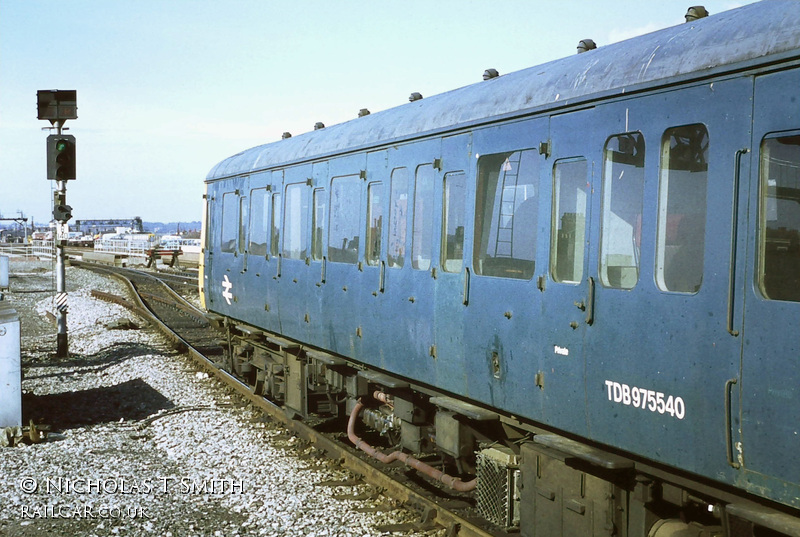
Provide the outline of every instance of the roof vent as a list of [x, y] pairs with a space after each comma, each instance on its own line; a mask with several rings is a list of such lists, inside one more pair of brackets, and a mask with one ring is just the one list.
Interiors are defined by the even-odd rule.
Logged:
[[577, 53], [579, 54], [587, 51], [596, 49], [597, 47], [596, 43], [591, 39], [584, 39], [579, 42], [577, 49]]
[[499, 72], [495, 69], [491, 68], [484, 71], [483, 75], [483, 79], [484, 81], [499, 77]]
[[287, 139], [292, 137], [291, 133], [289, 132], [284, 132], [282, 135], [282, 139]]
[[370, 112], [367, 108], [363, 108], [359, 110], [358, 117], [363, 117], [370, 114]]
[[421, 93], [417, 92], [412, 92], [409, 97], [409, 101], [412, 102], [423, 99], [423, 97]]
[[709, 16], [709, 12], [705, 8], [704, 6], [694, 6], [689, 8], [685, 16], [686, 22], [690, 22]]
[[320, 130], [325, 128], [325, 127], [324, 123], [320, 122], [316, 122], [314, 126], [314, 130]]

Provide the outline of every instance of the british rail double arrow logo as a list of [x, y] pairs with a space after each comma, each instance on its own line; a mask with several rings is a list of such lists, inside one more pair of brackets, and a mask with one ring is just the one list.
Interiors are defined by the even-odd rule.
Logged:
[[229, 306], [233, 297], [231, 290], [233, 286], [232, 282], [230, 282], [227, 275], [224, 275], [224, 278], [222, 282], [222, 286], [224, 289], [222, 295], [225, 300]]

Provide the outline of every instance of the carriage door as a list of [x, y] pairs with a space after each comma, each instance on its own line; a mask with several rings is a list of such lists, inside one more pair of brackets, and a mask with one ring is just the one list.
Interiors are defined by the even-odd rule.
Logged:
[[588, 258], [593, 185], [595, 170], [592, 124], [595, 111], [591, 109], [551, 117], [548, 165], [543, 166], [542, 184], [548, 186], [551, 201], [550, 222], [550, 248], [546, 283], [542, 277], [538, 286], [545, 287], [542, 297], [543, 346], [538, 350], [541, 356], [544, 389], [543, 412], [550, 423], [573, 432], [585, 432], [587, 425], [586, 420], [584, 358], [584, 344], [587, 330], [592, 330], [595, 282], [593, 273], [588, 271]]
[[329, 167], [327, 160], [313, 163], [312, 172], [310, 209], [311, 249], [309, 294], [306, 313], [303, 318], [307, 322], [308, 334], [307, 343], [319, 347], [324, 347], [326, 342], [326, 332], [323, 313], [324, 296], [326, 292], [326, 273], [328, 258], [328, 254], [326, 246], [328, 221]]
[[[213, 269], [206, 275], [211, 307], [233, 317], [237, 317], [237, 291], [240, 287], [245, 268], [245, 239], [248, 184], [248, 177], [240, 177], [213, 184], [216, 191], [211, 200], [215, 209], [209, 227], [213, 235], [209, 236], [210, 245], [213, 250], [209, 252], [209, 263]], [[216, 243], [219, 248], [213, 248]]]
[[541, 228], [549, 213], [549, 195], [543, 194], [542, 180], [549, 186], [551, 179], [542, 169], [551, 165], [538, 150], [538, 143], [547, 139], [549, 119], [536, 119], [482, 128], [473, 132], [473, 153], [470, 176], [475, 178], [473, 212], [467, 216], [475, 222], [472, 231], [467, 230], [466, 304], [463, 334], [464, 340], [465, 381], [469, 382], [469, 394], [473, 397], [536, 419], [540, 418], [542, 390], [535, 386], [536, 374], [543, 369], [538, 344], [541, 333], [541, 292], [537, 287], [537, 275], [547, 274], [547, 233]]
[[204, 209], [201, 235], [203, 239], [199, 270], [200, 292], [201, 308], [206, 309], [210, 306], [211, 300], [210, 296], [206, 298], [206, 294], [209, 290], [209, 275], [212, 274], [212, 259], [211, 252], [214, 245], [213, 240], [215, 227], [212, 220], [212, 215], [215, 208], [211, 186], [207, 182], [205, 186], [204, 203]]
[[439, 222], [440, 234], [440, 253], [435, 286], [435, 351], [437, 362], [438, 383], [463, 394], [466, 383], [463, 364], [463, 323], [465, 311], [464, 289], [465, 285], [464, 244], [467, 202], [467, 175], [471, 151], [471, 134], [461, 134], [442, 138], [442, 172], [437, 181], [441, 187], [442, 208]]
[[748, 248], [744, 324], [741, 337], [743, 344], [742, 377], [739, 389], [742, 397], [742, 452], [734, 451], [734, 464], [741, 463], [752, 487], [769, 491], [778, 500], [798, 506], [800, 497], [797, 455], [800, 451], [800, 346], [800, 184], [800, 114], [797, 109], [800, 96], [800, 71], [796, 69], [762, 76], [756, 79], [752, 157], [750, 161], [751, 178], [749, 230], [748, 243], [756, 248]]
[[279, 298], [280, 309], [281, 333], [296, 339], [307, 341], [308, 316], [310, 297], [317, 281], [318, 273], [310, 268], [311, 246], [311, 236], [309, 222], [311, 197], [312, 169], [311, 165], [302, 165], [286, 169], [284, 174], [282, 236], [279, 272], [276, 279]]
[[[364, 237], [364, 256], [361, 264], [362, 284], [359, 289], [359, 310], [362, 314], [361, 335], [356, 342], [361, 346], [360, 353], [374, 361], [381, 353], [385, 342], [381, 328], [392, 321], [392, 313], [387, 311], [385, 300], [385, 280], [386, 270], [384, 218], [388, 188], [387, 157], [387, 150], [367, 152], [366, 185], [366, 202], [362, 208], [365, 213], [365, 228], [362, 232]], [[375, 365], [385, 365], [371, 362]]]
[[330, 160], [328, 173], [332, 176], [329, 183], [328, 198], [329, 207], [327, 236], [327, 260], [325, 264], [325, 279], [321, 310], [325, 313], [326, 347], [342, 355], [355, 357], [357, 348], [361, 345], [357, 340], [363, 332], [360, 326], [361, 312], [359, 308], [359, 288], [364, 282], [359, 266], [363, 248], [363, 231], [365, 227], [362, 221], [364, 203], [363, 198], [366, 173], [366, 156], [362, 153]]
[[[388, 196], [386, 260], [384, 275], [384, 295], [381, 301], [381, 314], [391, 318], [381, 323], [382, 355], [389, 357], [385, 366], [387, 370], [411, 377], [433, 379], [436, 371], [434, 331], [434, 281], [432, 270], [436, 265], [434, 253], [436, 231], [434, 227], [435, 210], [441, 210], [441, 203], [437, 204], [434, 192], [438, 172], [433, 164], [441, 157], [441, 143], [438, 138], [395, 146], [387, 150], [388, 187], [383, 190]], [[404, 355], [402, 360], [391, 359], [398, 356], [398, 349], [403, 349]]]

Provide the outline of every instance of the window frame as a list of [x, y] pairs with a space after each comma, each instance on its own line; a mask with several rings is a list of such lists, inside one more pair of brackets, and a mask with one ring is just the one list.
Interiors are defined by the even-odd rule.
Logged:
[[[304, 182], [301, 183], [290, 183], [285, 185], [283, 201], [284, 205], [283, 209], [282, 228], [283, 241], [281, 247], [281, 254], [283, 259], [291, 259], [304, 260], [309, 256], [310, 242], [307, 226], [308, 206], [308, 185]], [[299, 241], [297, 245], [293, 244], [295, 240]], [[296, 246], [297, 248], [289, 248]]]
[[[434, 197], [436, 177], [436, 171], [432, 163], [425, 163], [416, 166], [414, 181], [414, 204], [412, 222], [411, 267], [416, 270], [428, 271], [432, 267], [434, 242], [433, 239], [433, 227], [435, 215], [434, 208]], [[427, 185], [421, 182], [427, 180]]]
[[[229, 191], [222, 194], [222, 215], [220, 229], [220, 253], [237, 254], [237, 242], [239, 231], [239, 204], [237, 191]], [[233, 210], [233, 215], [229, 212]], [[225, 246], [227, 242], [230, 246]]]
[[[540, 172], [542, 163], [538, 151], [532, 148], [521, 148], [477, 155], [476, 188], [475, 210], [473, 219], [472, 269], [478, 277], [506, 278], [515, 280], [530, 281], [535, 275], [538, 234]], [[499, 170], [496, 178], [491, 178], [495, 168], [490, 163], [502, 159], [503, 165], [517, 154], [519, 155], [514, 186], [513, 208], [510, 213], [503, 212], [506, 188], [505, 177], [501, 179]], [[519, 209], [525, 203], [531, 203], [532, 212], [529, 219], [534, 223], [524, 236], [523, 242], [514, 242], [514, 219], [528, 214]], [[501, 223], [504, 216], [510, 217], [511, 229], [507, 240], [499, 240], [502, 229]], [[498, 255], [499, 242], [510, 243], [509, 256]], [[515, 244], [529, 248], [527, 256], [513, 256]], [[517, 203], [518, 188], [522, 185], [526, 187], [525, 198], [521, 203]], [[529, 159], [534, 164], [530, 168], [522, 166], [523, 162], [528, 163]], [[494, 243], [495, 256], [487, 255]], [[529, 185], [533, 192], [529, 197], [526, 189]], [[519, 176], [524, 176], [526, 180], [520, 184]], [[493, 267], [485, 266], [490, 259]], [[494, 185], [490, 195], [489, 186]], [[492, 240], [493, 227], [495, 236]]]
[[[702, 287], [705, 268], [704, 252], [705, 248], [708, 217], [708, 200], [710, 141], [709, 127], [701, 122], [672, 126], [664, 130], [660, 144], [659, 178], [656, 226], [655, 265], [654, 277], [657, 288], [664, 292], [692, 295], [698, 293]], [[703, 196], [702, 203], [696, 205], [703, 208], [704, 214], [687, 212], [680, 213], [674, 209], [685, 209], [685, 207], [672, 205], [670, 210], [670, 181], [678, 182], [692, 177], [681, 178], [677, 174], [672, 176], [670, 172], [691, 171], [678, 168], [671, 168], [672, 148], [673, 133], [678, 133], [682, 129], [698, 128], [702, 127], [705, 133], [706, 146]], [[700, 259], [699, 281], [693, 289], [677, 288], [667, 281], [674, 278], [673, 269], [670, 267], [679, 253], [683, 257], [695, 263]], [[701, 219], [703, 224], [701, 236], [703, 241], [683, 241], [682, 243], [668, 244], [668, 238], [671, 234], [674, 240], [688, 228], [695, 228], [691, 224], [700, 222]], [[678, 224], [670, 223], [670, 217], [681, 213]], [[667, 246], [679, 248], [674, 253], [667, 255]], [[675, 191], [685, 195], [687, 189], [682, 188]], [[681, 249], [686, 250], [687, 245], [694, 250], [681, 253]], [[688, 273], [684, 271], [676, 274], [684, 276]], [[692, 275], [696, 278], [699, 274], [695, 271]], [[680, 158], [680, 154], [674, 158]]]
[[[318, 187], [313, 189], [312, 196], [311, 250], [311, 259], [317, 261], [322, 260], [326, 255], [325, 245], [327, 220], [326, 215], [328, 202], [327, 195], [327, 190], [323, 187]], [[321, 217], [317, 212], [322, 211]]]
[[249, 220], [249, 197], [241, 195], [239, 198], [238, 222], [237, 253], [242, 255], [246, 254], [248, 243], [247, 239]]
[[[390, 177], [390, 198], [387, 249], [387, 264], [390, 268], [399, 269], [403, 268], [408, 250], [407, 241], [408, 237], [409, 185], [409, 172], [407, 167], [397, 167], [392, 170]], [[392, 249], [399, 244], [399, 256], [393, 256]], [[401, 180], [403, 184], [401, 188], [394, 188]], [[404, 198], [406, 207], [401, 206]]]
[[[443, 272], [459, 273], [465, 265], [464, 252], [464, 240], [466, 228], [467, 210], [466, 206], [467, 192], [467, 183], [465, 170], [447, 172], [444, 176], [442, 194], [443, 199], [442, 208], [441, 231], [441, 248], [440, 265]], [[455, 203], [451, 203], [450, 188], [455, 178], [459, 179], [457, 184], [462, 190], [460, 205], [456, 199]], [[453, 215], [450, 209], [453, 208], [459, 210], [454, 214], [458, 220], [454, 233], [450, 236], [448, 228]], [[460, 237], [458, 232], [459, 226], [461, 230]], [[452, 235], [453, 242], [448, 241]], [[454, 251], [450, 251], [451, 243]], [[460, 255], [456, 255], [460, 251]]]
[[[646, 149], [645, 137], [640, 130], [610, 135], [606, 140], [603, 151], [603, 173], [601, 191], [600, 230], [600, 242], [598, 246], [598, 275], [601, 283], [605, 288], [624, 290], [631, 290], [639, 284], [641, 268], [641, 233], [644, 216], [644, 200]], [[626, 210], [626, 214], [635, 214], [637, 222], [631, 225], [630, 241], [632, 265], [612, 265], [607, 260], [613, 255], [620, 258], [624, 255], [617, 250], [612, 251], [611, 243], [619, 244], [619, 224], [612, 223], [612, 216], [616, 216], [621, 211], [614, 211], [620, 200], [616, 195], [621, 190], [614, 181], [622, 181], [632, 164], [636, 170], [636, 176], [639, 195], [633, 202], [638, 202], [638, 212]], [[630, 160], [639, 159], [641, 164], [620, 162], [609, 158], [609, 153], [625, 155], [619, 143], [620, 151], [609, 150], [612, 141], [632, 136], [638, 137], [631, 147]], [[609, 267], [618, 267], [620, 274], [613, 277], [609, 274]], [[631, 282], [626, 281], [631, 278], [626, 276], [632, 271], [625, 271], [624, 268], [632, 268], [634, 276]], [[630, 191], [630, 182], [621, 189], [626, 193]], [[617, 164], [624, 166], [620, 173]], [[627, 224], [626, 220], [617, 218]], [[627, 173], [628, 178], [633, 173]]]
[[282, 213], [281, 208], [282, 196], [280, 192], [273, 191], [270, 202], [270, 213], [271, 217], [270, 224], [270, 248], [269, 246], [270, 257], [278, 257], [281, 253], [281, 240], [282, 230], [281, 226], [282, 220]]
[[[365, 247], [364, 258], [367, 265], [372, 266], [377, 266], [381, 259], [383, 227], [383, 200], [382, 200], [384, 188], [383, 182], [379, 181], [367, 183], [366, 225], [365, 234]], [[379, 212], [378, 217], [379, 224], [374, 227], [370, 224], [374, 218], [373, 210], [376, 206]], [[373, 198], [373, 194], [377, 188], [377, 204]]]
[[[359, 174], [351, 174], [333, 177], [330, 181], [328, 223], [328, 261], [335, 263], [341, 263], [354, 265], [358, 264], [361, 239], [360, 217], [362, 212], [361, 205], [361, 197], [363, 180]], [[352, 188], [352, 192], [344, 192], [341, 201], [337, 192], [337, 188]], [[332, 240], [332, 233], [337, 233], [336, 241]], [[339, 237], [342, 231], [347, 231], [343, 237]], [[355, 253], [351, 245], [355, 241]], [[341, 242], [343, 248], [336, 247]], [[342, 203], [338, 208], [333, 205]], [[346, 218], [350, 214], [350, 221]], [[354, 232], [351, 239], [350, 232]], [[351, 221], [354, 215], [355, 220]]]
[[[757, 255], [755, 277], [755, 286], [760, 296], [769, 301], [800, 302], [800, 292], [794, 296], [779, 293], [777, 288], [773, 291], [769, 290], [766, 279], [769, 272], [767, 261], [767, 247], [770, 241], [768, 234], [769, 229], [767, 224], [769, 214], [775, 214], [777, 222], [779, 213], [779, 196], [772, 197], [768, 196], [769, 190], [772, 186], [769, 178], [764, 176], [765, 168], [765, 144], [770, 141], [791, 138], [800, 138], [800, 129], [766, 133], [759, 144], [758, 193], [757, 242]], [[773, 237], [773, 243], [781, 242], [773, 248], [777, 251], [785, 250], [788, 254], [793, 249], [798, 250], [800, 246], [792, 241], [791, 237], [778, 240]], [[799, 229], [790, 230], [786, 227], [777, 227], [778, 230], [784, 229], [790, 233]], [[781, 188], [780, 184], [776, 180], [774, 189]], [[769, 200], [775, 200], [773, 204], [769, 204]], [[793, 289], [797, 286], [788, 286], [789, 289]], [[800, 143], [791, 145], [797, 145], [800, 151]], [[781, 215], [785, 211], [780, 211]]]
[[[560, 265], [559, 258], [559, 232], [566, 233], [562, 228], [563, 218], [559, 212], [562, 204], [561, 197], [561, 189], [562, 183], [558, 174], [560, 164], [570, 165], [582, 162], [584, 166], [582, 178], [574, 184], [586, 185], [589, 169], [589, 162], [587, 158], [582, 156], [557, 159], [552, 165], [552, 192], [550, 252], [549, 271], [552, 282], [577, 286], [582, 282], [586, 271], [586, 248], [587, 226], [591, 201], [591, 192], [583, 192], [583, 211], [582, 228], [578, 234], [578, 220], [575, 221], [576, 230], [574, 239], [571, 244], [572, 261], [572, 279], [562, 278], [559, 274]], [[580, 198], [576, 194], [575, 201], [576, 209], [580, 204]], [[580, 268], [577, 280], [575, 276], [576, 268]], [[568, 255], [570, 251], [565, 251], [563, 255]], [[579, 260], [579, 264], [575, 263]]]
[[[269, 253], [269, 227], [271, 220], [270, 210], [271, 208], [271, 198], [269, 189], [266, 187], [258, 187], [250, 190], [249, 225], [248, 223], [247, 251], [248, 255], [263, 257], [267, 257]], [[258, 213], [254, 208], [254, 204], [257, 199], [261, 199], [261, 220], [260, 227], [256, 227], [256, 217]], [[254, 229], [262, 232], [258, 238], [263, 237], [264, 241], [263, 248], [262, 252], [257, 243], [253, 242]]]

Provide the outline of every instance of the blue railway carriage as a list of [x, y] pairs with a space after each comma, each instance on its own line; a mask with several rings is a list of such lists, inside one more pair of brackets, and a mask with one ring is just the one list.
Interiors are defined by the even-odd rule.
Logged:
[[[629, 535], [639, 537], [800, 535], [800, 2], [768, 0], [507, 75], [492, 77], [473, 85], [241, 152], [219, 163], [207, 176], [202, 292], [207, 310], [225, 321], [232, 345], [224, 363], [260, 392], [299, 414], [327, 414], [347, 419], [350, 438], [371, 455], [421, 460], [427, 474], [472, 500], [489, 527], [535, 536]], [[380, 450], [361, 439], [362, 421], [383, 435]]]

